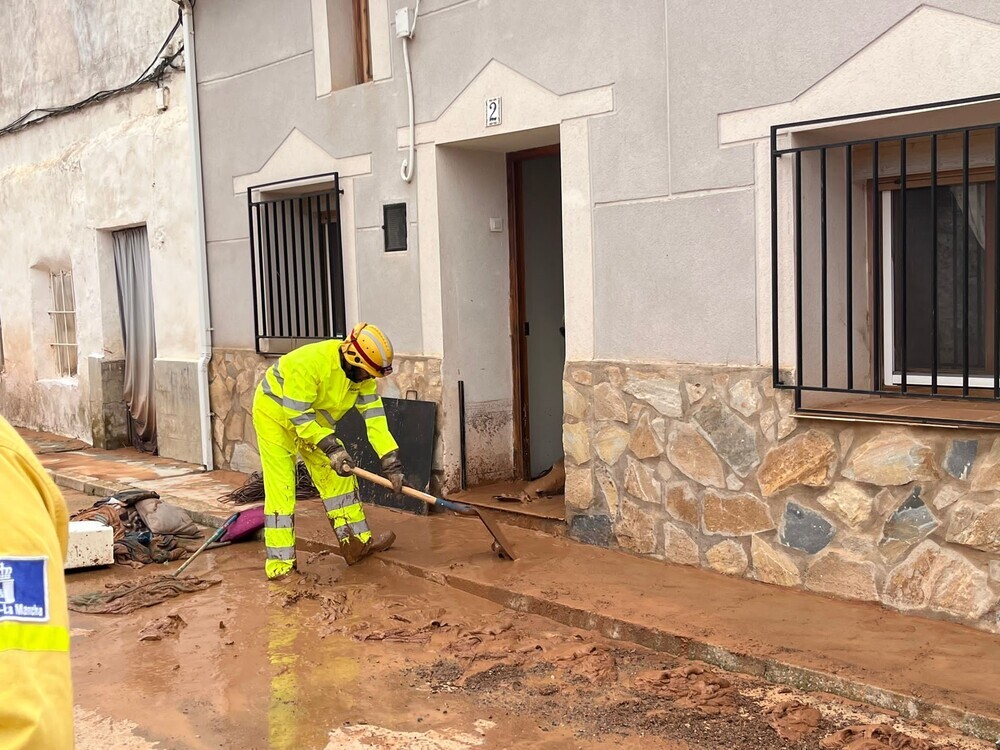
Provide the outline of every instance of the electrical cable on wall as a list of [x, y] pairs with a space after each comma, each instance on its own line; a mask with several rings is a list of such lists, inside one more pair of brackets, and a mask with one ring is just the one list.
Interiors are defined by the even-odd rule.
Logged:
[[179, 11], [177, 20], [151, 62], [134, 81], [118, 88], [100, 91], [78, 102], [60, 107], [32, 109], [4, 127], [0, 129], [0, 137], [14, 133], [53, 117], [82, 109], [93, 104], [124, 94], [147, 83], [159, 83], [167, 69], [181, 70], [172, 63], [183, 53], [183, 46], [171, 55], [162, 57], [164, 51], [170, 43], [182, 24]]
[[412, 76], [408, 50], [408, 42], [413, 36], [419, 14], [420, 0], [416, 1], [413, 18], [407, 33], [400, 35], [398, 29], [396, 34], [401, 36], [403, 44], [403, 56], [406, 75], [408, 98], [409, 130], [409, 143], [408, 156], [401, 164], [400, 177], [409, 184], [413, 176], [415, 156], [415, 121]]

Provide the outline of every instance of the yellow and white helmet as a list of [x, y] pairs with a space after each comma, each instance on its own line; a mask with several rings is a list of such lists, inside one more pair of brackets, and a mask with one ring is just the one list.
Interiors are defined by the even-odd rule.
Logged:
[[377, 378], [383, 377], [392, 373], [393, 355], [393, 348], [391, 342], [379, 328], [367, 323], [358, 323], [347, 336], [341, 348], [342, 353], [347, 363], [360, 368]]

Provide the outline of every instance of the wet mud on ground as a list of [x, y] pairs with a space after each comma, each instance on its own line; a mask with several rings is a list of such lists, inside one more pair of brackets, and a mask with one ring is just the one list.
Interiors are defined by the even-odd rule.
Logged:
[[[192, 566], [192, 575], [223, 578], [221, 585], [124, 616], [71, 614], [78, 748], [262, 749], [411, 748], [418, 750], [461, 750], [479, 747], [583, 748], [640, 747], [651, 750], [846, 748], [850, 750], [993, 750], [988, 744], [831, 697], [796, 692], [565, 627], [541, 617], [513, 613], [477, 597], [407, 575], [374, 559], [350, 569], [329, 552], [301, 555], [302, 574], [284, 584], [263, 581], [261, 548], [252, 543], [213, 551]], [[70, 574], [70, 594], [97, 590], [107, 584], [164, 572], [160, 567], [136, 571], [122, 568]]]

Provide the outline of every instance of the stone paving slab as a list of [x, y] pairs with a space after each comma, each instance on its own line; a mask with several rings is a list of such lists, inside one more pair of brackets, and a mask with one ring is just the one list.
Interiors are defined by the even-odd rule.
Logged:
[[[530, 612], [618, 639], [811, 690], [826, 691], [893, 710], [910, 717], [950, 726], [986, 740], [1000, 738], [1000, 637], [962, 625], [901, 614], [871, 603], [848, 602], [602, 549], [519, 528], [506, 528], [520, 555], [516, 562], [500, 561], [490, 550], [490, 536], [478, 520], [439, 513], [425, 518], [373, 506], [367, 512], [374, 529], [395, 529], [400, 541], [381, 559], [426, 579], [473, 593], [517, 611]], [[216, 521], [233, 511], [212, 497], [223, 481], [209, 475], [203, 484], [191, 477], [171, 484], [171, 500]], [[334, 543], [320, 501], [299, 501], [296, 511], [300, 550], [326, 550]], [[126, 468], [110, 472], [119, 480], [135, 472], [126, 458], [106, 457], [105, 462], [83, 464], [92, 472], [125, 460]], [[163, 466], [164, 475], [137, 481], [161, 481], [194, 473], [174, 462], [173, 471]], [[60, 472], [79, 465], [64, 463], [51, 468], [58, 482], [75, 477]], [[186, 485], [194, 488], [191, 498], [183, 496]]]
[[22, 437], [34, 453], [38, 456], [45, 454], [84, 450], [89, 449], [89, 445], [77, 439], [23, 428], [16, 428], [17, 433]]
[[74, 477], [83, 482], [119, 483], [133, 485], [138, 482], [156, 480], [202, 472], [202, 467], [138, 452], [132, 449], [121, 449], [112, 451], [84, 450], [43, 454], [38, 457], [45, 468], [51, 472]]

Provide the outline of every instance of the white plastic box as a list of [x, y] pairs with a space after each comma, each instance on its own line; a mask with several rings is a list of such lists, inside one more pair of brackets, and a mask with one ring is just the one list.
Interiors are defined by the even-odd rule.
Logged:
[[97, 521], [70, 521], [69, 526], [69, 539], [67, 556], [64, 566], [66, 570], [88, 567], [110, 565], [114, 564], [114, 533], [112, 528]]

